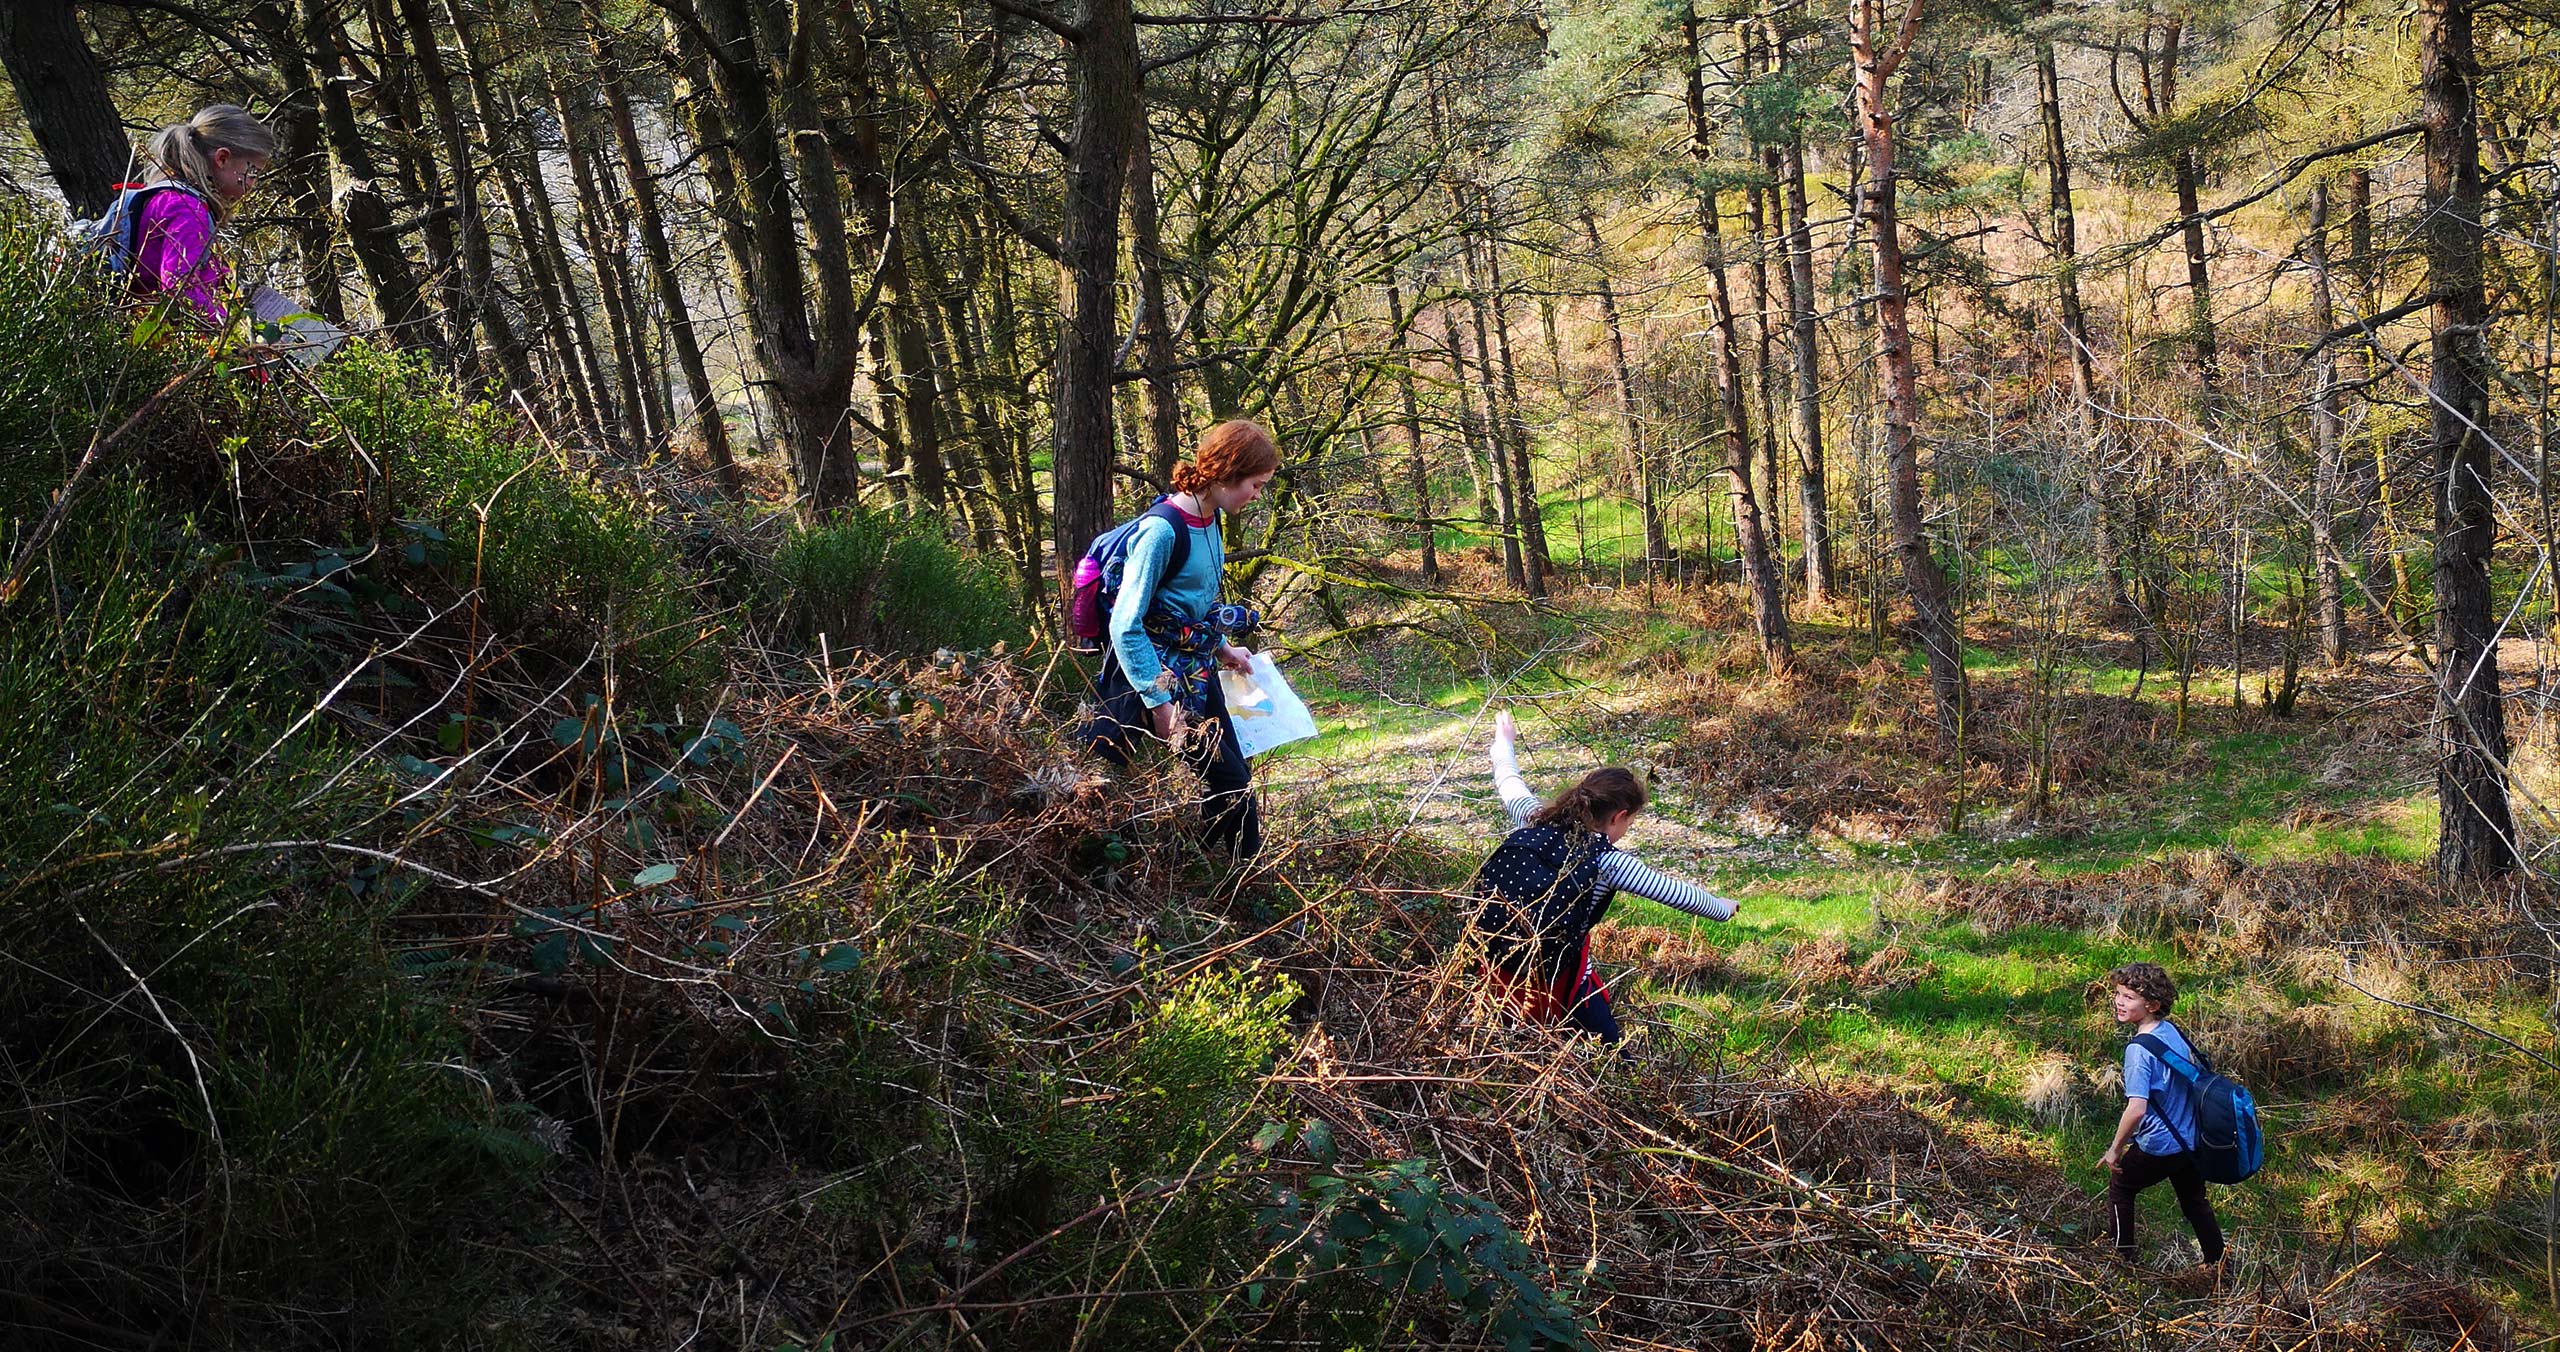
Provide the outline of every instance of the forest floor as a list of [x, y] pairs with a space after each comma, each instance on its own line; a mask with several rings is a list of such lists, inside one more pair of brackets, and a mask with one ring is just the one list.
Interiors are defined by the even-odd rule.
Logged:
[[[2216, 1192], [2242, 1281], [2278, 1278], [2288, 1267], [2386, 1252], [2496, 1289], [2527, 1326], [2552, 1334], [2547, 1240], [2560, 1107], [2547, 1070], [2452, 1017], [2541, 1051], [2553, 1047], [2552, 943], [2529, 902], [2446, 903], [2428, 871], [2436, 827], [2423, 709], [2389, 696], [2417, 678], [2406, 662], [2317, 675], [2290, 717], [2232, 708], [2230, 670], [2199, 675], [2183, 736], [2161, 676], [2116, 665], [2130, 645], [2095, 643], [2074, 653], [2063, 683], [2053, 804], [2026, 812], [2019, 646], [1998, 624], [1975, 624], [1969, 663], [1983, 723], [1958, 778], [1930, 750], [1917, 675], [1896, 651], [1843, 624], [1799, 627], [1805, 673], [1785, 682], [1761, 678], [1733, 615], [1685, 595], [1584, 592], [1465, 674], [1446, 655], [1383, 646], [1304, 665], [1298, 680], [1324, 732], [1265, 765], [1266, 808], [1282, 841], [1405, 828], [1474, 859], [1502, 827], [1483, 752], [1495, 703], [1518, 712], [1526, 777], [1544, 794], [1600, 763], [1630, 764], [1650, 774], [1657, 798], [1628, 841], [1648, 861], [1742, 899], [1741, 915], [1722, 925], [1623, 900], [1596, 950], [1637, 1025], [1660, 1019], [1716, 1032], [1728, 1053], [1812, 1082], [1889, 1092], [1968, 1146], [2046, 1166], [1995, 1182], [2000, 1203], [2062, 1243], [2104, 1242], [2102, 1153], [2119, 1107], [2121, 1038], [2105, 1013], [2101, 977], [2123, 961], [2160, 961], [2180, 980], [2179, 1023], [2258, 1096], [2270, 1131], [2269, 1165], [2257, 1181]], [[2193, 1244], [2163, 1188], [2145, 1200], [2146, 1257], [2164, 1268], [2192, 1260]], [[2550, 760], [2546, 731], [2515, 728], [2520, 775], [2530, 782]]]

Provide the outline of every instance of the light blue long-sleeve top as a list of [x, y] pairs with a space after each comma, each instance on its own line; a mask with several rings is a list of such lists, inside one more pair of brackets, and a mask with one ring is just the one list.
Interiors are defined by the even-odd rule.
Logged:
[[1190, 546], [1182, 569], [1171, 576], [1164, 576], [1174, 540], [1172, 525], [1158, 515], [1141, 521], [1133, 538], [1107, 626], [1110, 642], [1129, 681], [1149, 709], [1169, 702], [1173, 693], [1161, 685], [1162, 665], [1155, 644], [1145, 632], [1144, 620], [1160, 600], [1172, 613], [1203, 622], [1220, 595], [1224, 563], [1223, 536], [1216, 518], [1190, 525]]

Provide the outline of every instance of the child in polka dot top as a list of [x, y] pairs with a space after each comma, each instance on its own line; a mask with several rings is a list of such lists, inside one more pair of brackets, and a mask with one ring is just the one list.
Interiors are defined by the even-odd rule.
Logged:
[[1622, 1036], [1606, 993], [1588, 963], [1589, 934], [1621, 891], [1689, 913], [1718, 921], [1731, 920], [1739, 905], [1696, 884], [1660, 874], [1619, 846], [1648, 796], [1633, 773], [1615, 767], [1594, 771], [1543, 806], [1518, 773], [1514, 718], [1507, 711], [1498, 714], [1490, 755], [1496, 788], [1513, 828], [1478, 876], [1478, 893], [1487, 899], [1477, 923], [1487, 941], [1490, 973], [1496, 985], [1526, 1014], [1575, 1026], [1613, 1044]]

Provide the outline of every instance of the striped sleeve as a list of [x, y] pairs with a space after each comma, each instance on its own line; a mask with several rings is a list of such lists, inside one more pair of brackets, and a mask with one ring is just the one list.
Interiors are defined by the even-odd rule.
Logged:
[[1506, 739], [1497, 741], [1491, 746], [1490, 756], [1497, 794], [1510, 818], [1513, 830], [1524, 826], [1541, 805], [1520, 775], [1512, 742]]
[[1598, 874], [1602, 882], [1616, 889], [1690, 914], [1720, 921], [1730, 920], [1738, 909], [1736, 903], [1694, 883], [1664, 875], [1623, 850], [1612, 849], [1603, 856]]

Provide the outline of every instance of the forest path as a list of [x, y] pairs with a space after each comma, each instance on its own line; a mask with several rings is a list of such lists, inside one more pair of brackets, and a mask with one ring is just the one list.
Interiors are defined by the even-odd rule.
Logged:
[[[1423, 839], [1472, 860], [1488, 853], [1507, 828], [1486, 755], [1493, 721], [1483, 699], [1470, 699], [1458, 707], [1402, 703], [1346, 691], [1307, 695], [1322, 735], [1278, 752], [1255, 768], [1267, 820], [1280, 838], [1319, 839], [1338, 834], [1406, 827]], [[1801, 842], [1743, 834], [1713, 820], [1703, 804], [1629, 748], [1563, 741], [1556, 720], [1543, 714], [1537, 696], [1504, 701], [1518, 720], [1521, 770], [1532, 791], [1548, 797], [1591, 768], [1622, 763], [1647, 774], [1655, 789], [1653, 803], [1637, 819], [1623, 845], [1649, 864], [1729, 893], [1717, 875], [1741, 865], [1757, 871], [1814, 862]], [[1640, 712], [1633, 696], [1578, 693], [1583, 709], [1631, 717]]]

